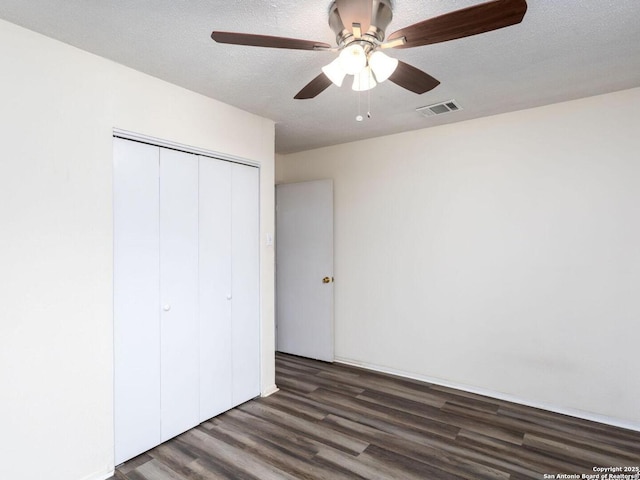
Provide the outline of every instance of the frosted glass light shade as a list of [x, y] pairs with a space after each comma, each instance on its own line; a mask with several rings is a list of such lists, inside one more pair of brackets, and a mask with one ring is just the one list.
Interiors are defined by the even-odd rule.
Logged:
[[329, 64], [321, 68], [323, 72], [332, 82], [332, 83], [341, 88], [346, 73], [342, 67], [340, 59], [339, 57], [333, 61]]
[[354, 81], [352, 87], [353, 91], [364, 91], [369, 90], [375, 87], [377, 83], [372, 73], [371, 68], [367, 67], [358, 74], [354, 75]]
[[359, 73], [366, 66], [367, 58], [363, 48], [357, 44], [353, 44], [343, 49], [340, 53], [339, 58], [341, 67], [346, 74], [354, 75]]
[[392, 58], [380, 51], [376, 51], [369, 56], [369, 65], [375, 76], [376, 80], [380, 83], [388, 79], [393, 74], [397, 67], [399, 62], [398, 59]]

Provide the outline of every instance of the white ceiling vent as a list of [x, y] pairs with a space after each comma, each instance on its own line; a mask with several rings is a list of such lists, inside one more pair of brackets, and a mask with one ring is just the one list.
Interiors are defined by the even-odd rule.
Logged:
[[416, 111], [428, 117], [438, 115], [444, 114], [457, 111], [463, 108], [454, 100], [446, 101], [431, 105], [417, 108]]

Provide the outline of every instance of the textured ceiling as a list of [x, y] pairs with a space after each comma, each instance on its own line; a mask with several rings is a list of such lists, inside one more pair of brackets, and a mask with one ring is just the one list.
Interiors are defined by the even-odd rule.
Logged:
[[[386, 52], [431, 74], [443, 83], [427, 94], [415, 95], [387, 81], [359, 98], [365, 113], [369, 100], [372, 118], [357, 123], [358, 94], [350, 90], [350, 81], [339, 88], [332, 86], [313, 100], [293, 100], [293, 96], [335, 57], [333, 53], [272, 49], [217, 44], [210, 39], [212, 29], [282, 36], [336, 43], [326, 21], [331, 0], [231, 0], [1, 0], [0, 9], [1, 18], [213, 98], [276, 121], [276, 151], [287, 153], [458, 121], [640, 86], [640, 0], [528, 0], [529, 9], [521, 25], [441, 44]], [[484, 0], [397, 0], [393, 2], [394, 19], [387, 33], [430, 17], [477, 4]], [[465, 110], [428, 119], [416, 113], [415, 108], [454, 98]]]

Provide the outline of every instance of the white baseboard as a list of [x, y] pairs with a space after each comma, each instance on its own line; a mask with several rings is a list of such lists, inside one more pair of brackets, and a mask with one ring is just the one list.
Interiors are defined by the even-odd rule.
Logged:
[[115, 472], [115, 471], [112, 467], [111, 469], [105, 472], [105, 471], [98, 473], [94, 473], [83, 478], [82, 480], [105, 480], [113, 476]]
[[511, 395], [486, 389], [456, 383], [437, 378], [414, 374], [390, 368], [382, 367], [377, 365], [341, 357], [336, 357], [334, 362], [380, 372], [417, 380], [437, 385], [493, 398], [540, 409], [622, 428], [640, 432], [640, 423], [571, 408], [561, 407], [541, 402], [532, 401]]
[[264, 389], [265, 390], [261, 393], [261, 397], [267, 397], [279, 391], [279, 388], [274, 384], [270, 386]]

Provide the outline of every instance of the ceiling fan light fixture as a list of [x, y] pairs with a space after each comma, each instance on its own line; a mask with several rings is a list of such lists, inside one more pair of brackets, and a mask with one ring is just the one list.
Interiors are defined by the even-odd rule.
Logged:
[[358, 74], [354, 75], [354, 81], [352, 86], [352, 90], [357, 91], [366, 91], [374, 88], [377, 84], [370, 67], [367, 67]]
[[328, 65], [295, 95], [294, 99], [311, 99], [323, 92], [332, 84], [341, 85], [346, 75], [357, 75], [352, 88], [357, 91], [369, 90], [379, 83], [388, 79], [400, 87], [417, 94], [422, 94], [435, 88], [441, 83], [425, 72], [407, 63], [390, 58], [381, 53], [376, 53], [377, 49], [396, 48], [410, 48], [441, 43], [489, 32], [522, 23], [528, 8], [527, 0], [487, 0], [476, 5], [456, 10], [418, 22], [387, 35], [386, 30], [393, 17], [392, 0], [332, 0], [329, 15], [329, 26], [336, 36], [337, 49], [326, 43], [294, 38], [235, 32], [213, 31], [211, 37], [216, 43], [298, 50], [339, 52], [338, 61]]
[[338, 59], [343, 70], [346, 74], [355, 75], [361, 72], [365, 67], [367, 63], [367, 58], [363, 47], [357, 44], [353, 44], [344, 48], [340, 53]]
[[323, 73], [327, 76], [332, 83], [341, 88], [346, 73], [342, 67], [340, 59], [339, 57], [333, 61], [329, 64], [323, 67], [322, 68]]
[[395, 71], [399, 63], [398, 59], [390, 57], [380, 51], [374, 51], [369, 58], [369, 65], [378, 83], [380, 83], [388, 79]]

